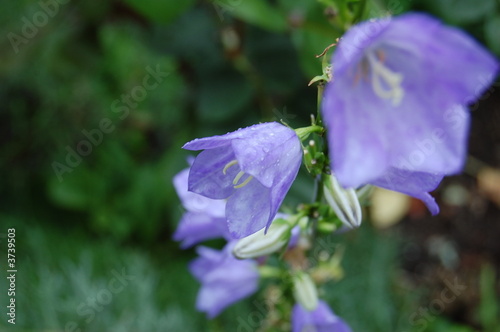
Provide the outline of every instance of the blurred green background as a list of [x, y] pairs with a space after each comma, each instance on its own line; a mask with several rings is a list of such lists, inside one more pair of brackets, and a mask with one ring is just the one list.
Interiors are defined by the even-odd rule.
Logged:
[[[321, 74], [321, 62], [315, 56], [340, 36], [344, 26], [332, 6], [339, 1], [291, 0], [138, 1], [19, 0], [0, 4], [1, 47], [0, 52], [0, 249], [2, 253], [0, 280], [0, 331], [235, 331], [240, 318], [254, 311], [259, 295], [227, 309], [217, 320], [209, 321], [194, 309], [198, 284], [188, 273], [187, 264], [195, 255], [193, 250], [182, 251], [171, 238], [183, 210], [171, 184], [172, 176], [187, 166], [188, 153], [180, 147], [192, 138], [224, 133], [259, 122], [283, 120], [295, 127], [307, 124], [316, 107], [316, 89], [306, 85], [313, 76]], [[424, 215], [408, 216], [396, 227], [380, 231], [367, 222], [357, 231], [330, 238], [331, 243], [345, 245], [345, 279], [326, 288], [324, 296], [335, 311], [349, 322], [355, 332], [420, 331], [500, 331], [498, 292], [499, 245], [473, 250], [475, 264], [448, 269], [426, 252], [424, 242], [435, 233], [419, 236], [417, 222], [442, 223], [444, 232], [463, 262], [470, 250], [450, 232], [456, 216], [470, 210], [467, 206], [432, 220]], [[357, 20], [414, 10], [426, 11], [466, 30], [496, 54], [500, 54], [500, 3], [494, 0], [372, 1], [361, 11]], [[10, 227], [16, 227], [17, 285], [15, 327], [6, 322], [6, 232]], [[438, 314], [424, 318], [418, 308], [428, 308], [444, 286], [442, 280], [453, 280], [458, 276], [467, 282], [467, 293]], [[476, 156], [492, 166], [500, 166], [500, 139], [495, 127], [488, 136], [475, 137]], [[497, 90], [477, 111], [475, 126], [500, 120]], [[310, 179], [301, 173], [287, 200], [292, 203], [309, 199]], [[116, 274], [122, 275], [123, 287], [109, 298], [102, 298]], [[443, 185], [458, 183], [471, 190], [476, 185], [472, 177], [452, 179]], [[498, 208], [484, 198], [492, 224], [500, 222]], [[484, 218], [472, 215], [467, 221], [480, 223]], [[416, 255], [421, 268], [413, 268]], [[498, 225], [491, 235], [499, 236]], [[485, 144], [492, 149], [481, 150]]]

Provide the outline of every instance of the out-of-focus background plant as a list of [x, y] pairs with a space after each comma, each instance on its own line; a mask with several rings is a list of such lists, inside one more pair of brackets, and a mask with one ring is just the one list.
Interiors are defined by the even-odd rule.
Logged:
[[[282, 120], [296, 127], [307, 124], [316, 107], [316, 90], [306, 85], [312, 77], [321, 73], [321, 61], [314, 57], [337, 38], [344, 27], [338, 0], [291, 1], [287, 0], [139, 1], [19, 0], [0, 4], [1, 45], [0, 78], [0, 251], [0, 293], [8, 289], [5, 273], [7, 228], [16, 227], [17, 260], [16, 325], [8, 324], [4, 308], [0, 322], [1, 331], [248, 331], [249, 314], [259, 318], [260, 295], [231, 307], [212, 322], [193, 309], [198, 285], [188, 272], [187, 264], [194, 256], [194, 250], [182, 250], [170, 239], [183, 211], [171, 183], [172, 176], [187, 166], [188, 153], [180, 148], [189, 139], [228, 132], [257, 122]], [[473, 115], [469, 160], [464, 175], [448, 178], [434, 194], [442, 207], [441, 215], [431, 219], [418, 201], [380, 191], [376, 192], [369, 219], [356, 231], [329, 239], [327, 246], [344, 246], [344, 279], [327, 287], [323, 298], [357, 331], [464, 331], [500, 332], [499, 272], [500, 256], [500, 95], [498, 82], [489, 89], [478, 104], [472, 105]], [[493, 0], [371, 0], [359, 12], [359, 19], [404, 13], [409, 10], [426, 11], [470, 33], [493, 52], [500, 55], [500, 2]], [[310, 199], [310, 181], [305, 173], [300, 174], [287, 199], [294, 203]], [[443, 291], [459, 283], [452, 302], [442, 298]], [[9, 299], [2, 294], [0, 307], [5, 308]]]

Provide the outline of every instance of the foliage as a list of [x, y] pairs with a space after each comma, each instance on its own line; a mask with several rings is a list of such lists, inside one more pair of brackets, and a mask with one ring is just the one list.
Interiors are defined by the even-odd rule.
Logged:
[[[3, 1], [0, 12], [4, 38], [1, 43], [0, 85], [0, 171], [2, 178], [0, 189], [1, 233], [8, 227], [17, 227], [19, 239], [18, 326], [28, 331], [64, 329], [67, 322], [72, 321], [90, 331], [230, 331], [242, 316], [255, 309], [254, 298], [230, 308], [217, 320], [208, 322], [193, 307], [197, 286], [186, 270], [186, 264], [193, 256], [192, 251], [182, 252], [169, 240], [182, 212], [171, 184], [172, 176], [186, 166], [188, 154], [179, 148], [191, 138], [223, 133], [260, 121], [283, 120], [297, 127], [315, 110], [316, 91], [307, 87], [308, 80], [321, 71], [321, 61], [314, 57], [341, 35], [343, 5], [359, 6], [358, 1], [223, 0], [205, 1], [114, 1], [88, 2], [77, 0], [60, 3], [44, 24], [33, 25], [34, 15], [45, 12], [38, 1]], [[390, 331], [408, 327], [408, 318], [418, 305], [419, 291], [407, 292], [401, 289], [396, 261], [398, 244], [391, 235], [366, 228], [337, 241], [349, 247], [344, 260], [345, 279], [327, 289], [327, 297], [356, 331]], [[500, 8], [494, 0], [477, 2], [471, 0], [407, 1], [377, 0], [360, 9], [360, 19], [415, 9], [428, 11], [470, 32], [493, 51], [500, 55]], [[113, 276], [112, 269], [125, 268], [137, 278], [90, 322], [76, 311], [81, 302], [102, 290]], [[125, 98], [144, 86], [144, 78], [158, 68], [167, 74], [155, 88], [146, 89], [147, 95], [129, 103]], [[313, 190], [301, 173], [286, 199], [294, 203], [310, 199]], [[478, 315], [485, 326], [494, 326], [491, 297], [486, 297]], [[451, 327], [444, 317], [434, 322], [435, 331], [467, 331], [466, 327]], [[85, 140], [93, 151], [76, 162], [70, 155]], [[482, 278], [491, 290], [491, 276], [487, 270]], [[109, 133], [101, 130], [103, 119], [109, 119]], [[59, 176], [55, 162], [69, 167]], [[6, 277], [0, 274], [0, 289], [6, 289]], [[87, 136], [100, 131], [103, 140], [94, 135], [95, 145]], [[17, 45], [9, 32], [23, 38]], [[25, 33], [29, 24], [33, 26], [30, 36]], [[2, 331], [10, 328], [1, 320]], [[3, 260], [4, 243], [0, 242]]]

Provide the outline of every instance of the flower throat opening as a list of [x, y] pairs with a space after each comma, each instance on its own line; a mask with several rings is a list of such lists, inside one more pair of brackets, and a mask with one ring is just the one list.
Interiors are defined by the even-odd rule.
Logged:
[[[363, 74], [367, 74], [369, 69], [371, 69], [371, 84], [376, 95], [381, 98], [390, 100], [393, 106], [398, 106], [401, 102], [404, 96], [404, 90], [401, 85], [404, 76], [400, 73], [394, 72], [384, 65], [385, 59], [385, 53], [380, 50], [368, 52], [365, 59], [364, 58], [360, 65]], [[357, 82], [358, 77], [356, 77]]]
[[[248, 184], [253, 178], [253, 176], [249, 175], [241, 184], [237, 184], [245, 174], [243, 171], [240, 171], [235, 177], [232, 182], [234, 186], [232, 186], [236, 189], [237, 189], [241, 188]], [[228, 169], [233, 166], [238, 164], [238, 160], [233, 160], [228, 163], [225, 166], [222, 171], [225, 176], [226, 174]]]

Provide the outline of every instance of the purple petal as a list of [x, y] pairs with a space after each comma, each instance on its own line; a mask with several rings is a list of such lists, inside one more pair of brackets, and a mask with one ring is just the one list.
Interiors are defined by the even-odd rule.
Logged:
[[292, 313], [292, 331], [295, 332], [309, 331], [328, 332], [351, 332], [350, 327], [341, 319], [335, 315], [324, 301], [319, 301], [318, 306], [314, 311], [308, 311], [299, 304], [295, 304]]
[[423, 74], [427, 74], [431, 83], [428, 87], [428, 91], [438, 89], [443, 99], [446, 99], [449, 104], [467, 104], [477, 99], [487, 87], [491, 84], [499, 69], [499, 62], [487, 50], [468, 35], [459, 29], [444, 25], [430, 16], [422, 14], [410, 13], [399, 17], [391, 23], [380, 38], [385, 40], [413, 54], [413, 61], [407, 58], [406, 62], [418, 61]]
[[227, 135], [222, 135], [203, 138], [199, 139], [199, 138], [193, 140], [185, 144], [182, 148], [188, 150], [196, 151], [197, 150], [211, 149], [229, 146], [231, 138]]
[[233, 195], [228, 199], [226, 207], [226, 214], [228, 225], [231, 235], [235, 238], [241, 238], [254, 233], [267, 225], [271, 217], [271, 219], [275, 216], [271, 214], [271, 190], [265, 187], [261, 184], [256, 179], [252, 179], [245, 187], [236, 189]]
[[204, 276], [217, 266], [224, 258], [219, 251], [203, 246], [198, 246], [196, 251], [200, 257], [192, 261], [189, 265], [189, 269], [192, 274], [200, 281], [202, 281]]
[[294, 131], [280, 124], [274, 122], [254, 126], [244, 129], [248, 134], [242, 139], [237, 139], [232, 142], [233, 150], [242, 170], [258, 179], [261, 184], [269, 188], [274, 185], [281, 179], [295, 178], [302, 159], [302, 152], [300, 142]]
[[186, 212], [182, 218], [173, 237], [175, 241], [182, 241], [181, 248], [184, 249], [205, 240], [222, 237], [226, 238], [230, 238], [229, 231], [227, 227], [227, 223], [225, 218], [216, 218], [204, 213]]
[[439, 208], [434, 199], [428, 192], [433, 190], [438, 186], [444, 175], [416, 172], [412, 172], [401, 169], [391, 168], [384, 176], [372, 182], [374, 185], [409, 195], [419, 199], [423, 201], [434, 216], [439, 212]]
[[254, 262], [246, 261], [237, 261], [237, 260], [220, 266], [205, 276], [207, 280], [200, 290], [198, 295], [196, 307], [199, 310], [207, 313], [208, 318], [213, 318], [228, 306], [254, 293], [257, 289], [259, 276]]
[[270, 124], [278, 124], [274, 122], [275, 123], [267, 123], [259, 124], [244, 128], [241, 128], [236, 131], [228, 133], [224, 135], [218, 135], [194, 140], [187, 143], [183, 146], [183, 149], [192, 150], [212, 149], [229, 145], [232, 140], [239, 139], [247, 139], [253, 137], [253, 132], [258, 131], [268, 131]]
[[363, 56], [366, 50], [379, 40], [379, 36], [383, 34], [391, 22], [393, 18], [381, 18], [383, 19], [372, 20], [358, 24], [347, 31], [338, 44], [334, 53], [333, 62], [335, 70], [335, 75], [342, 74], [346, 71], [352, 71], [353, 66], [357, 65]]
[[210, 216], [222, 218], [225, 216], [225, 200], [214, 200], [192, 192], [188, 191], [188, 185], [189, 169], [185, 169], [176, 175], [173, 180], [174, 186], [184, 208], [189, 212], [204, 213]]
[[235, 159], [234, 153], [230, 147], [219, 147], [212, 149], [204, 150], [197, 156], [190, 170], [188, 182], [188, 190], [212, 199], [224, 199], [230, 196], [234, 190], [232, 182], [240, 168], [236, 165], [227, 169], [226, 175], [223, 173], [224, 167], [230, 162]]
[[288, 243], [287, 248], [290, 249], [294, 248], [298, 243], [300, 239], [300, 226], [298, 225], [294, 227], [293, 227], [291, 231], [291, 235]]
[[[347, 188], [355, 188], [367, 183], [383, 174], [390, 161], [387, 151], [390, 147], [390, 142], [394, 141], [391, 135], [384, 130], [389, 119], [381, 113], [385, 107], [384, 103], [374, 95], [371, 86], [362, 83], [352, 86], [354, 77], [348, 76], [336, 76], [335, 83], [327, 85], [324, 96], [323, 105], [323, 117], [328, 130], [327, 134], [331, 155], [333, 169], [341, 185]], [[337, 96], [346, 96], [346, 98], [337, 98]]]
[[199, 247], [197, 251], [201, 256], [190, 264], [190, 271], [202, 284], [197, 300], [197, 309], [201, 311], [206, 312], [208, 317], [212, 318], [219, 314], [224, 308], [250, 295], [256, 291], [258, 286], [259, 274], [257, 270], [256, 262], [252, 260], [239, 260], [233, 257], [231, 250], [235, 243], [234, 241], [228, 243], [222, 251], [218, 251], [204, 247]]

